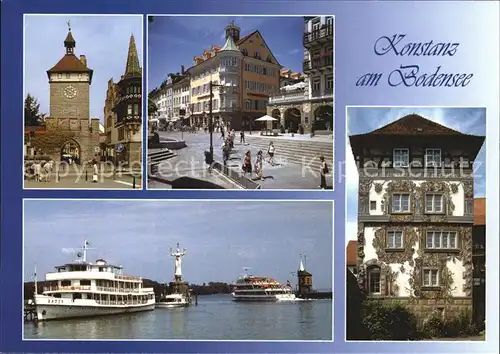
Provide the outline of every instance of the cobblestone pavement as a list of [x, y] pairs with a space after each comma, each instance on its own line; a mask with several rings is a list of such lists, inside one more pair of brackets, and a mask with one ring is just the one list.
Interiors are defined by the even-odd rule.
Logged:
[[[115, 178], [102, 175], [99, 176], [97, 184], [92, 182], [92, 175], [88, 173], [87, 180], [85, 179], [85, 175], [80, 175], [75, 173], [60, 177], [57, 181], [55, 174], [51, 174], [49, 181], [38, 182], [31, 180], [24, 180], [24, 188], [31, 189], [48, 189], [52, 188], [59, 189], [134, 189], [134, 178], [129, 175], [116, 176]], [[138, 175], [135, 179], [135, 189], [140, 190], [142, 187], [141, 183], [142, 183], [141, 179]]]
[[[161, 173], [169, 176], [168, 178], [173, 179], [184, 176], [187, 170], [200, 172], [206, 168], [204, 157], [204, 151], [209, 150], [209, 134], [202, 132], [181, 134], [180, 132], [159, 132], [160, 138], [172, 138], [185, 141], [189, 147], [175, 151], [178, 155], [177, 157], [170, 159], [163, 163], [160, 168]], [[285, 163], [277, 155], [275, 159], [278, 164], [274, 166], [264, 162], [263, 171], [264, 181], [255, 181], [260, 184], [262, 189], [319, 189], [320, 177], [317, 172], [297, 164]], [[235, 146], [227, 165], [240, 173], [244, 153], [250, 149], [253, 161], [258, 150], [250, 144], [239, 144], [239, 134], [235, 140]], [[216, 161], [222, 162], [222, 141], [218, 132], [213, 134], [214, 157]]]

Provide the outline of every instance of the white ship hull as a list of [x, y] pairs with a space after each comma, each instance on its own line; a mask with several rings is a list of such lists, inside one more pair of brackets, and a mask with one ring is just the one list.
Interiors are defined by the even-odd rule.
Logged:
[[241, 295], [233, 293], [232, 295], [234, 301], [288, 301], [292, 301], [296, 300], [296, 298], [294, 294], [281, 294], [271, 295], [273, 294], [265, 295]]
[[155, 307], [158, 308], [164, 309], [173, 308], [188, 307], [189, 305], [189, 303], [188, 302], [182, 303], [176, 303], [160, 302], [156, 302]]
[[[139, 312], [144, 311], [154, 310], [155, 306], [155, 300], [150, 300], [145, 303], [129, 304], [124, 305], [122, 304], [99, 304], [92, 300], [93, 304], [89, 304], [90, 300], [77, 300], [73, 301], [66, 299], [56, 299], [38, 294], [35, 299], [37, 318], [40, 321], [75, 318], [80, 317], [86, 317], [110, 315]], [[50, 303], [47, 301], [60, 301], [60, 303]]]

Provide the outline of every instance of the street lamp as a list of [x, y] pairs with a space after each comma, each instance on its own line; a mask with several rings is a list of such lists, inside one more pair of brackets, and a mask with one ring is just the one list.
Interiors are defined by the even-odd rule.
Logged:
[[213, 83], [213, 81], [209, 81], [209, 91], [210, 95], [209, 102], [209, 125], [210, 143], [209, 152], [211, 158], [213, 162], [213, 128], [214, 130], [213, 123], [213, 105], [212, 101], [213, 95], [213, 87], [220, 87], [224, 85], [222, 85]]

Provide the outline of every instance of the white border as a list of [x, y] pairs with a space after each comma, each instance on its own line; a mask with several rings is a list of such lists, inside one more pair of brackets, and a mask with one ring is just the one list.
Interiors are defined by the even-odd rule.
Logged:
[[[335, 319], [334, 292], [334, 240], [335, 204], [333, 200], [305, 200], [253, 199], [129, 199], [131, 198], [119, 199], [108, 198], [104, 199], [96, 198], [69, 198], [65, 199], [53, 198], [22, 198], [23, 207], [22, 220], [22, 291], [21, 328], [21, 341], [45, 341], [70, 342], [74, 341], [111, 342], [243, 342], [249, 342], [272, 343], [276, 342], [295, 343], [334, 343], [334, 317]], [[331, 301], [332, 305], [332, 325], [331, 330], [332, 340], [216, 340], [194, 339], [66, 339], [36, 338], [28, 339], [24, 338], [24, 328], [25, 324], [24, 319], [24, 270], [25, 266], [24, 257], [24, 231], [25, 201], [56, 201], [60, 202], [73, 201], [117, 201], [117, 200], [125, 202], [162, 202], [166, 203], [173, 202], [182, 202], [186, 203], [193, 202], [213, 202], [236, 203], [254, 203], [277, 202], [299, 203], [306, 202], [330, 203], [332, 207], [332, 232], [331, 236], [332, 246], [332, 280], [331, 278], [332, 297]]]
[[[485, 159], [487, 159], [487, 154], [489, 150], [486, 143], [489, 141], [487, 127], [488, 107], [484, 106], [440, 106], [396, 105], [392, 106], [388, 105], [346, 105], [345, 110], [345, 120], [346, 124], [345, 135], [345, 152], [346, 150], [345, 160], [347, 160], [347, 154], [352, 152], [350, 151], [348, 131], [348, 112], [350, 108], [413, 108], [428, 109], [437, 108], [444, 109], [448, 108], [463, 109], [485, 109], [485, 117], [486, 135], [483, 144], [485, 148]], [[478, 341], [456, 340], [457, 341], [435, 340], [410, 341], [407, 343], [417, 343], [412, 345], [418, 345], [418, 343], [478, 343], [485, 345], [488, 343], [488, 316], [485, 321], [485, 341]], [[376, 342], [373, 340], [347, 340], [347, 286], [345, 287], [344, 302], [344, 341], [348, 343], [367, 343]], [[345, 194], [344, 207], [346, 211], [344, 220], [345, 230], [345, 238], [348, 239], [347, 230], [347, 183], [344, 189], [346, 192]], [[487, 192], [487, 181], [491, 179], [492, 169], [491, 163], [486, 164], [485, 187]], [[491, 263], [491, 259], [495, 257], [494, 253], [489, 255], [486, 260], [486, 268], [488, 268], [488, 263]], [[485, 313], [488, 313], [486, 309], [488, 301], [488, 288], [486, 288], [485, 295]], [[389, 340], [387, 341], [376, 341], [383, 343], [402, 343], [405, 341]], [[344, 263], [346, 266], [346, 256], [347, 246], [344, 246], [343, 255], [344, 253]], [[485, 197], [488, 200], [499, 197], [486, 194]], [[345, 278], [343, 282], [347, 285], [347, 265], [344, 274]], [[492, 235], [497, 238], [498, 232], [498, 217], [497, 224], [492, 226], [497, 228], [496, 235]], [[344, 184], [348, 177], [346, 172]], [[490, 234], [487, 228], [486, 235]], [[487, 207], [486, 213], [488, 214], [488, 209], [492, 209]], [[496, 256], [498, 257], [498, 252]]]
[[[304, 192], [324, 192], [332, 194], [335, 190], [335, 175], [337, 172], [335, 149], [336, 133], [338, 125], [335, 118], [336, 106], [336, 73], [335, 69], [336, 61], [336, 49], [335, 45], [336, 41], [336, 16], [323, 14], [321, 15], [294, 15], [272, 14], [222, 14], [145, 14], [146, 22], [149, 16], [158, 17], [296, 17], [301, 18], [306, 17], [324, 17], [329, 16], [333, 17], [333, 69], [332, 67], [334, 81], [333, 94], [333, 99], [331, 103], [333, 108], [333, 115], [332, 150], [333, 166], [331, 166], [332, 179], [331, 177], [332, 186], [332, 190], [312, 189], [242, 189], [238, 188], [230, 189], [217, 189], [219, 191], [246, 191], [253, 192], [278, 191], [293, 192], [297, 191]], [[146, 190], [156, 191], [171, 190], [171, 188], [148, 188], [148, 176], [146, 176]], [[149, 22], [147, 22], [146, 36], [146, 47], [149, 49]], [[214, 191], [215, 189], [174, 189], [181, 191], [190, 191], [194, 190], [199, 191]], [[149, 87], [148, 83], [149, 73], [149, 65], [147, 65], [147, 71], [146, 86], [147, 92], [149, 95]], [[149, 172], [147, 161], [147, 153], [148, 149], [146, 147], [146, 171]], [[146, 60], [148, 64], [149, 50], [146, 50]], [[232, 182], [234, 184], [238, 183]]]
[[[29, 188], [25, 187], [24, 172], [24, 148], [25, 138], [24, 103], [26, 92], [26, 86], [25, 67], [26, 63], [25, 59], [26, 33], [26, 17], [30, 16], [61, 17], [75, 17], [79, 16], [84, 17], [141, 17], [141, 35], [143, 59], [144, 59], [144, 52], [145, 48], [144, 37], [144, 16], [140, 14], [65, 14], [27, 13], [23, 13], [23, 53], [22, 57], [23, 62], [22, 85], [23, 92], [22, 103], [23, 110], [22, 117], [23, 120], [22, 125], [22, 134], [23, 150], [21, 167], [22, 165], [22, 175], [19, 177], [22, 178], [22, 190], [71, 190], [69, 191], [78, 190], [89, 191], [96, 190], [125, 191], [140, 191], [144, 189], [143, 180], [144, 182], [144, 139], [142, 135], [141, 140], [141, 154], [142, 158], [141, 165], [141, 178], [139, 178], [140, 183], [137, 183], [135, 189], [129, 188], [35, 188], [37, 187]], [[142, 86], [143, 90], [145, 86], [144, 70], [143, 69]], [[144, 112], [143, 114], [142, 121], [142, 125], [144, 128]], [[144, 94], [142, 99], [144, 103]]]

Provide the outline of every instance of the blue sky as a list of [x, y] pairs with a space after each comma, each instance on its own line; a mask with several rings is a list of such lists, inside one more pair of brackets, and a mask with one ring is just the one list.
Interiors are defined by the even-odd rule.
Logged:
[[92, 118], [100, 118], [103, 122], [103, 110], [106, 94], [108, 80], [112, 77], [116, 83], [125, 71], [130, 35], [134, 34], [140, 62], [142, 67], [143, 39], [142, 33], [143, 21], [142, 16], [88, 16], [26, 15], [25, 20], [25, 98], [28, 93], [34, 94], [40, 104], [41, 113], [49, 113], [49, 85], [46, 71], [52, 67], [62, 58], [65, 53], [64, 41], [68, 32], [67, 21], [71, 23], [72, 33], [76, 43], [75, 53], [77, 57], [81, 55], [86, 55], [88, 67], [94, 70], [92, 83], [90, 87], [90, 112]]
[[[347, 111], [347, 125], [348, 135], [360, 134], [372, 131], [390, 123], [406, 115], [414, 113], [453, 129], [468, 134], [486, 136], [486, 110], [482, 108], [393, 108], [350, 107]], [[357, 211], [358, 205], [357, 200], [358, 176], [354, 158], [347, 139], [346, 160], [347, 210], [346, 241], [356, 239], [357, 231]], [[479, 166], [476, 175], [474, 188], [476, 197], [485, 197], [486, 153], [485, 142], [476, 159]]]
[[225, 27], [232, 21], [241, 28], [241, 37], [246, 35], [258, 29], [269, 47], [281, 65], [295, 72], [302, 72], [303, 46], [302, 42], [304, 26], [303, 17], [258, 17], [254, 16], [248, 17], [223, 16], [175, 17], [160, 17], [156, 16], [148, 28], [148, 90], [150, 91], [161, 84], [170, 72], [180, 72], [181, 64], [187, 68], [193, 65], [193, 56], [202, 54], [204, 49], [208, 49], [213, 45], [223, 46], [225, 42]]
[[332, 222], [333, 208], [330, 202], [228, 201], [159, 201], [39, 200], [26, 200], [25, 204], [24, 225], [24, 281], [31, 281], [35, 262], [40, 279], [55, 266], [76, 260], [74, 248], [81, 247], [85, 239], [89, 240], [95, 249], [88, 252], [91, 262], [101, 257], [112, 263], [124, 266], [127, 274], [141, 276], [161, 282], [172, 281], [174, 262], [168, 251], [180, 241], [181, 248], [187, 248], [188, 255], [183, 259], [183, 276], [188, 282], [200, 284], [211, 281], [232, 282], [242, 275], [244, 267], [251, 267], [253, 274], [273, 277], [282, 282], [289, 280], [295, 285], [297, 279], [290, 274], [298, 269], [300, 254], [307, 254], [307, 268], [313, 275], [314, 288], [330, 289], [332, 276]]

